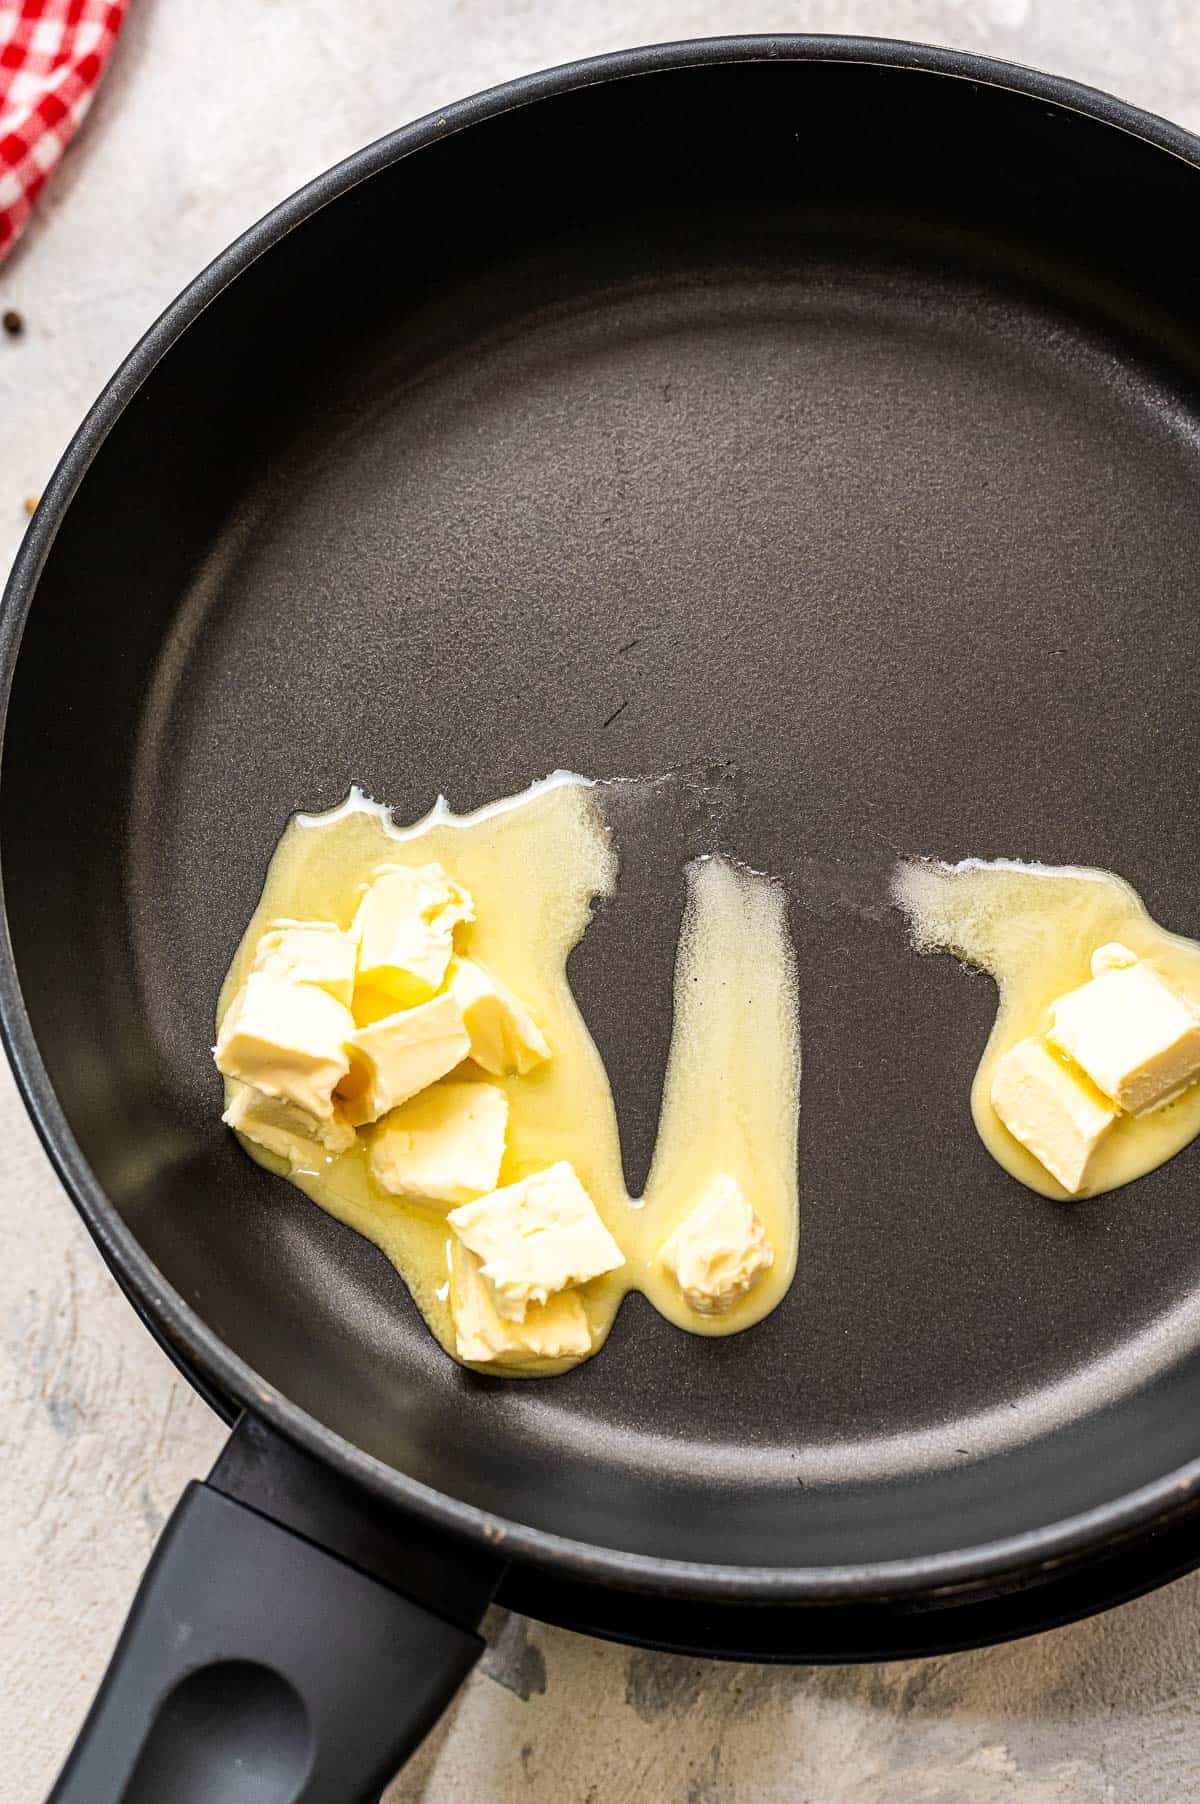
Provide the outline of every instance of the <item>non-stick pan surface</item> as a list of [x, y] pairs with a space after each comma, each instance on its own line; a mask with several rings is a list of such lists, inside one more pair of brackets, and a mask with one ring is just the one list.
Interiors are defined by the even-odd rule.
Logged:
[[[9, 1038], [36, 1116], [125, 1283], [199, 1377], [427, 1517], [568, 1571], [702, 1595], [811, 1597], [1011, 1569], [1161, 1517], [1195, 1483], [1200, 1395], [1200, 1149], [1114, 1196], [1066, 1208], [1014, 1185], [974, 1137], [966, 1091], [995, 1006], [989, 982], [913, 954], [880, 886], [896, 854], [1010, 855], [1117, 869], [1171, 928], [1200, 934], [1195, 788], [1200, 767], [1200, 268], [1196, 147], [1179, 133], [1060, 83], [901, 47], [759, 42], [663, 52], [519, 86], [403, 132], [302, 195], [205, 275], [135, 356], [71, 453], [24, 552], [6, 615], [11, 682], [0, 791]], [[215, 994], [287, 815], [336, 803], [354, 780], [411, 819], [441, 790], [465, 809], [559, 766], [602, 776], [718, 768], [731, 792], [725, 849], [787, 881], [802, 982], [801, 1259], [786, 1303], [750, 1334], [716, 1342], [682, 1336], [633, 1297], [599, 1358], [550, 1383], [488, 1382], [445, 1360], [383, 1256], [244, 1158], [222, 1126], [209, 1050]], [[622, 890], [574, 957], [572, 979], [613, 1074], [632, 1181], [644, 1174], [657, 1115], [687, 831], [629, 820]]]

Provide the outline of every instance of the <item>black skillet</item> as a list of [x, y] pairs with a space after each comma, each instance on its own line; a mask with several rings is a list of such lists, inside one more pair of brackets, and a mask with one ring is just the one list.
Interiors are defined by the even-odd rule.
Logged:
[[[198, 279], [138, 346], [79, 431], [30, 526], [3, 608], [0, 844], [7, 931], [0, 976], [5, 1037], [30, 1111], [85, 1221], [147, 1326], [235, 1431], [209, 1483], [191, 1487], [166, 1532], [99, 1700], [55, 1797], [78, 1804], [368, 1799], [446, 1701], [479, 1648], [472, 1630], [490, 1596], [544, 1618], [650, 1645], [777, 1660], [866, 1658], [994, 1640], [1100, 1607], [1194, 1563], [1200, 1444], [1200, 1161], [1192, 1150], [1127, 1192], [1068, 1209], [1015, 1186], [976, 1141], [965, 1094], [994, 1006], [989, 983], [912, 953], [878, 886], [898, 850], [1086, 861], [1124, 872], [1168, 925], [1200, 933], [1195, 791], [1200, 759], [1200, 143], [1173, 127], [1071, 84], [967, 56], [886, 42], [757, 38], [649, 49], [527, 79], [429, 118], [356, 155], [259, 223]], [[221, 1125], [208, 1049], [215, 994], [287, 815], [337, 801], [353, 778], [412, 818], [442, 789], [465, 808], [561, 765], [603, 775], [719, 764], [732, 795], [726, 847], [789, 881], [803, 984], [802, 1254], [786, 1303], [744, 1338], [686, 1339], [633, 1298], [600, 1358], [548, 1384], [485, 1381], [442, 1357], [383, 1257], [245, 1159]], [[686, 832], [631, 826], [621, 897], [592, 926], [571, 970], [616, 1085], [632, 1183], [644, 1173], [657, 1111]]]

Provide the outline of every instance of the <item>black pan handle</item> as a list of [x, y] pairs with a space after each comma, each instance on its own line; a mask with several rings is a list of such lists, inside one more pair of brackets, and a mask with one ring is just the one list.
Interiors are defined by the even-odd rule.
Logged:
[[[482, 1640], [463, 1619], [482, 1615], [502, 1569], [425, 1545], [394, 1514], [382, 1522], [368, 1501], [320, 1465], [244, 1418], [209, 1482], [189, 1485], [156, 1547], [97, 1697], [49, 1804], [360, 1804], [372, 1804], [451, 1699], [482, 1650]], [[440, 1590], [445, 1609], [435, 1610], [343, 1556], [343, 1551], [394, 1568], [420, 1567], [420, 1591]], [[297, 1515], [326, 1528], [319, 1545], [287, 1521]], [[255, 1489], [275, 1505], [268, 1513], [230, 1493]]]

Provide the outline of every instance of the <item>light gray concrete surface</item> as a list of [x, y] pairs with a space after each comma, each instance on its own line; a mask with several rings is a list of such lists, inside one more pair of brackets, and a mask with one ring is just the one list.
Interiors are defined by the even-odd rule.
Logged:
[[[17, 252], [0, 271], [0, 305], [25, 312], [26, 336], [0, 343], [0, 567], [23, 531], [23, 496], [38, 492], [85, 407], [130, 344], [192, 274], [267, 207], [344, 153], [436, 105], [525, 70], [622, 45], [730, 30], [858, 31], [962, 45], [1068, 73], [1200, 129], [1200, 8], [1191, 0], [558, 0], [132, 0], [128, 28], [93, 114]], [[390, 1804], [508, 1803], [821, 1804], [1183, 1803], [1200, 1793], [1200, 1578], [1085, 1624], [999, 1650], [871, 1669], [773, 1671], [659, 1657], [496, 1616], [484, 1665], [388, 1796]], [[5, 1072], [0, 1082], [0, 1804], [40, 1799], [84, 1711], [155, 1537], [185, 1480], [206, 1470], [222, 1438], [218, 1426], [149, 1341], [102, 1268], [40, 1151]]]

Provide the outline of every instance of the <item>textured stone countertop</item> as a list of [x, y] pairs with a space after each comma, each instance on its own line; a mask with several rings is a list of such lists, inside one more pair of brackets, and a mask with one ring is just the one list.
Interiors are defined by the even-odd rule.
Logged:
[[[316, 172], [379, 134], [444, 102], [529, 69], [628, 44], [735, 30], [853, 31], [961, 45], [1067, 73], [1200, 129], [1200, 8], [1191, 0], [569, 0], [227, 0], [131, 0], [129, 24], [92, 115], [20, 247], [0, 273], [0, 305], [24, 312], [26, 334], [0, 343], [0, 568], [24, 528], [23, 497], [38, 492], [85, 407], [133, 341], [188, 279], [249, 222]], [[871, 1669], [776, 1670], [652, 1656], [496, 1615], [484, 1664], [388, 1796], [389, 1803], [614, 1804], [629, 1797], [692, 1804], [834, 1804], [1181, 1803], [1200, 1793], [1200, 1576], [1088, 1623], [995, 1650]], [[0, 1804], [31, 1804], [45, 1794], [92, 1692], [151, 1547], [185, 1480], [206, 1471], [223, 1437], [219, 1425], [152, 1344], [106, 1274], [42, 1154], [4, 1071], [0, 1096]]]

